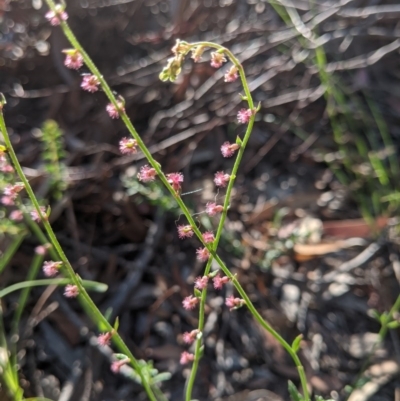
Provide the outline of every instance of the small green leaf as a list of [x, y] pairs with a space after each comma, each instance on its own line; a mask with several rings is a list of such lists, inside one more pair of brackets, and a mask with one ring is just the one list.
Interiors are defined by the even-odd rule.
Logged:
[[114, 328], [114, 329], [117, 333], [119, 326], [119, 317], [116, 317], [113, 328]]
[[300, 347], [302, 339], [303, 339], [303, 336], [304, 335], [300, 334], [294, 340], [291, 347], [292, 347], [293, 351], [297, 353]]
[[208, 277], [212, 279], [213, 278], [219, 273], [219, 272], [218, 268], [217, 270], [213, 270], [215, 271], [209, 273], [208, 276]]
[[396, 328], [400, 327], [400, 322], [398, 321], [392, 321], [388, 323], [387, 326], [390, 329], [398, 329]]
[[152, 378], [152, 383], [157, 383], [165, 381], [170, 380], [171, 376], [172, 377], [171, 373], [167, 372], [163, 372], [156, 375]]
[[241, 146], [242, 145], [242, 141], [240, 137], [238, 135], [236, 139], [236, 144]]
[[195, 297], [200, 298], [202, 294], [202, 292], [196, 288], [194, 290]]
[[289, 381], [288, 384], [288, 390], [292, 401], [303, 401], [303, 397], [302, 396], [298, 391], [296, 387], [293, 383], [294, 382]]

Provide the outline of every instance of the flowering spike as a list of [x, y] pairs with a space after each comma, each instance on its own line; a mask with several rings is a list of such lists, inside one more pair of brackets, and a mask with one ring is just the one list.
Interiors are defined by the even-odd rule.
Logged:
[[226, 187], [227, 183], [228, 184], [230, 177], [230, 175], [220, 171], [215, 174], [214, 182], [217, 187]]

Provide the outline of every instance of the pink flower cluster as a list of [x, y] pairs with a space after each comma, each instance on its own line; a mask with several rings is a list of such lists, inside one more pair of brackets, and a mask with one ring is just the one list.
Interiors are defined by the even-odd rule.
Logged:
[[22, 183], [17, 183], [13, 185], [10, 184], [5, 187], [3, 191], [4, 196], [1, 199], [1, 203], [6, 206], [10, 206], [14, 205], [19, 192], [25, 187]]
[[55, 11], [50, 10], [45, 14], [45, 18], [49, 21], [52, 26], [56, 26], [60, 25], [62, 21], [66, 21], [68, 18], [68, 14], [64, 11], [62, 6], [58, 5], [57, 5]]
[[177, 192], [181, 190], [181, 184], [184, 180], [184, 177], [182, 173], [171, 173], [166, 175], [168, 183], [172, 186], [173, 189]]
[[119, 149], [122, 154], [133, 154], [137, 153], [137, 142], [135, 139], [131, 138], [126, 138], [125, 136], [119, 143]]
[[79, 290], [77, 286], [75, 285], [68, 284], [65, 288], [64, 295], [65, 297], [70, 298], [76, 298], [79, 294]]
[[118, 119], [120, 115], [120, 112], [125, 112], [125, 110], [124, 103], [120, 101], [117, 101], [117, 108], [114, 104], [110, 103], [106, 106], [106, 110], [109, 115], [112, 119]]
[[100, 84], [100, 82], [96, 76], [88, 74], [89, 75], [84, 75], [83, 78], [81, 85], [81, 88], [84, 90], [92, 93], [98, 91], [98, 87]]
[[30, 212], [31, 218], [33, 221], [38, 222], [38, 223], [42, 221], [42, 218], [46, 220], [47, 220], [46, 208], [43, 206], [40, 207], [40, 211], [41, 217], [39, 214], [37, 210], [35, 209]]
[[4, 173], [12, 173], [14, 170], [12, 166], [8, 163], [6, 158], [5, 153], [3, 150], [0, 150], [0, 171]]
[[45, 261], [42, 268], [45, 276], [49, 277], [53, 277], [58, 274], [60, 267], [61, 269], [62, 263], [61, 261]]
[[241, 307], [245, 304], [245, 302], [244, 300], [240, 298], [235, 298], [233, 295], [225, 299], [225, 304], [231, 311], [235, 309], [237, 309]]
[[154, 168], [147, 165], [141, 167], [140, 171], [137, 176], [139, 181], [146, 182], [150, 182], [154, 181], [157, 174], [156, 170]]
[[66, 57], [64, 61], [64, 65], [68, 68], [77, 70], [83, 66], [83, 57], [79, 51], [75, 49], [71, 49], [69, 50], [65, 50], [62, 52], [66, 54]]

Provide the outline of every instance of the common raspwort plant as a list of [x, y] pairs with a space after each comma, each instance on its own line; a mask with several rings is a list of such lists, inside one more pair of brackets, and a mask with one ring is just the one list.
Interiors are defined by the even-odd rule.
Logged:
[[[288, 390], [295, 401], [311, 401], [305, 373], [298, 355], [302, 337], [297, 337], [291, 345], [264, 320], [237, 279], [218, 255], [218, 248], [230, 204], [232, 192], [243, 155], [250, 137], [259, 107], [255, 106], [242, 64], [229, 49], [212, 42], [202, 42], [190, 43], [178, 40], [172, 50], [173, 54], [160, 74], [161, 81], [175, 81], [181, 72], [185, 60], [189, 57], [198, 62], [204, 58], [210, 59], [211, 66], [216, 69], [224, 68], [224, 81], [228, 84], [240, 79], [244, 93], [241, 97], [244, 105], [237, 111], [237, 123], [244, 125], [244, 134], [233, 143], [225, 142], [221, 147], [221, 157], [235, 159], [231, 171], [216, 171], [214, 177], [215, 186], [220, 195], [225, 191], [223, 203], [210, 202], [204, 205], [204, 212], [213, 219], [214, 230], [203, 230], [197, 223], [180, 195], [186, 183], [182, 172], [164, 173], [163, 168], [154, 158], [126, 114], [124, 98], [116, 97], [102, 75], [78, 41], [67, 23], [68, 17], [64, 4], [56, 4], [51, 0], [46, 0], [49, 7], [46, 17], [51, 25], [60, 26], [72, 48], [63, 50], [65, 56], [65, 66], [75, 71], [86, 65], [90, 73], [82, 75], [81, 89], [91, 93], [103, 91], [109, 102], [104, 111], [112, 119], [121, 119], [132, 137], [124, 137], [119, 144], [121, 155], [143, 152], [148, 164], [140, 168], [137, 179], [143, 185], [149, 185], [157, 180], [163, 184], [179, 207], [186, 221], [177, 225], [176, 235], [182, 240], [197, 237], [198, 245], [196, 252], [197, 259], [205, 264], [203, 273], [195, 279], [192, 294], [182, 300], [183, 308], [198, 314], [198, 325], [181, 336], [187, 348], [180, 356], [180, 364], [191, 367], [185, 388], [184, 400], [190, 401], [197, 372], [205, 344], [204, 337], [205, 311], [210, 285], [218, 292], [225, 286], [234, 286], [238, 295], [231, 295], [225, 299], [225, 305], [233, 314], [237, 308], [247, 308], [260, 325], [278, 341], [291, 357], [297, 369], [301, 385], [301, 394], [291, 382]], [[114, 346], [118, 351], [113, 356], [109, 369], [116, 374], [124, 373], [141, 384], [151, 401], [166, 400], [159, 387], [159, 382], [168, 379], [168, 374], [159, 373], [148, 363], [136, 359], [118, 333], [118, 320], [113, 326], [96, 306], [86, 289], [105, 290], [99, 283], [84, 282], [76, 273], [60, 245], [48, 220], [51, 211], [39, 203], [23, 171], [10, 141], [3, 115], [3, 109], [6, 103], [4, 97], [0, 106], [0, 128], [6, 145], [0, 148], [0, 167], [2, 174], [18, 174], [18, 180], [8, 179], [2, 189], [3, 193], [1, 200], [4, 207], [8, 207], [10, 220], [17, 222], [25, 218], [32, 224], [40, 223], [47, 235], [35, 226], [43, 245], [36, 249], [35, 270], [40, 265], [47, 279], [18, 284], [18, 289], [36, 285], [45, 285], [51, 283], [64, 286], [64, 297], [77, 299], [96, 325], [102, 328], [97, 340], [99, 347]], [[26, 193], [31, 201], [31, 208], [24, 206], [21, 196]], [[59, 148], [50, 153], [58, 163]], [[220, 268], [212, 270], [213, 260]], [[10, 368], [8, 364], [2, 371], [7, 373]], [[21, 399], [22, 395], [16, 390], [16, 398]], [[10, 292], [10, 288], [0, 294], [4, 296]]]

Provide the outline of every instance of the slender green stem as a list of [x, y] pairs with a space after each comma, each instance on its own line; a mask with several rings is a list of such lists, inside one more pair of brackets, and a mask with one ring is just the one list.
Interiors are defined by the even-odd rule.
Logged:
[[[288, 351], [295, 363], [298, 369], [305, 397], [307, 401], [309, 399], [304, 370], [297, 355], [280, 335], [272, 329], [268, 323], [264, 321], [251, 302], [249, 298], [239, 283], [216, 253], [213, 245], [207, 244], [203, 240], [201, 232], [197, 226], [187, 207], [180, 197], [168, 182], [166, 177], [162, 171], [160, 164], [155, 160], [137, 132], [126, 113], [126, 112], [119, 107], [117, 100], [112, 91], [98, 69], [78, 41], [66, 22], [61, 22], [61, 27], [65, 35], [73, 47], [80, 52], [86, 65], [93, 75], [97, 77], [104, 92], [110, 101], [120, 112], [121, 119], [145, 156], [151, 166], [154, 168], [162, 182], [169, 191], [176, 201], [187, 219], [197, 237], [208, 250], [224, 272], [232, 281], [238, 291], [241, 295], [250, 311], [265, 329], [267, 329], [282, 345]], [[252, 99], [242, 66], [232, 53], [228, 50], [219, 45], [209, 42], [199, 42], [191, 45], [191, 47], [202, 45], [222, 50], [228, 56], [238, 69], [241, 79], [247, 100], [251, 109], [255, 108]], [[231, 180], [228, 186], [229, 194], [232, 189], [233, 185], [243, 152], [238, 154], [239, 159], [235, 165], [231, 175]], [[254, 122], [255, 116], [253, 115], [250, 120], [248, 130], [245, 135], [247, 144]], [[56, 11], [53, 0], [46, 0], [51, 10]], [[226, 216], [226, 211], [221, 218], [224, 223]], [[229, 206], [229, 196], [225, 201], [226, 205]], [[221, 229], [217, 238], [220, 238], [222, 230], [222, 224]], [[201, 347], [197, 343], [196, 346]]]
[[[111, 332], [113, 328], [94, 303], [87, 293], [81, 281], [75, 272], [56, 237], [52, 228], [48, 221], [46, 216], [43, 216], [40, 206], [32, 189], [24, 173], [13, 148], [7, 131], [1, 104], [0, 109], [0, 131], [2, 132], [7, 150], [17, 173], [29, 197], [42, 221], [48, 236], [56, 252], [63, 263], [64, 270], [73, 284], [77, 286], [79, 291], [78, 299], [84, 304], [86, 309], [90, 311], [90, 316], [95, 323], [102, 324]], [[144, 388], [148, 396], [151, 401], [157, 401], [157, 400], [148, 382], [144, 376], [138, 362], [117, 332], [113, 337], [114, 342], [121, 352], [125, 354], [130, 360], [131, 365], [137, 372], [141, 379]]]

